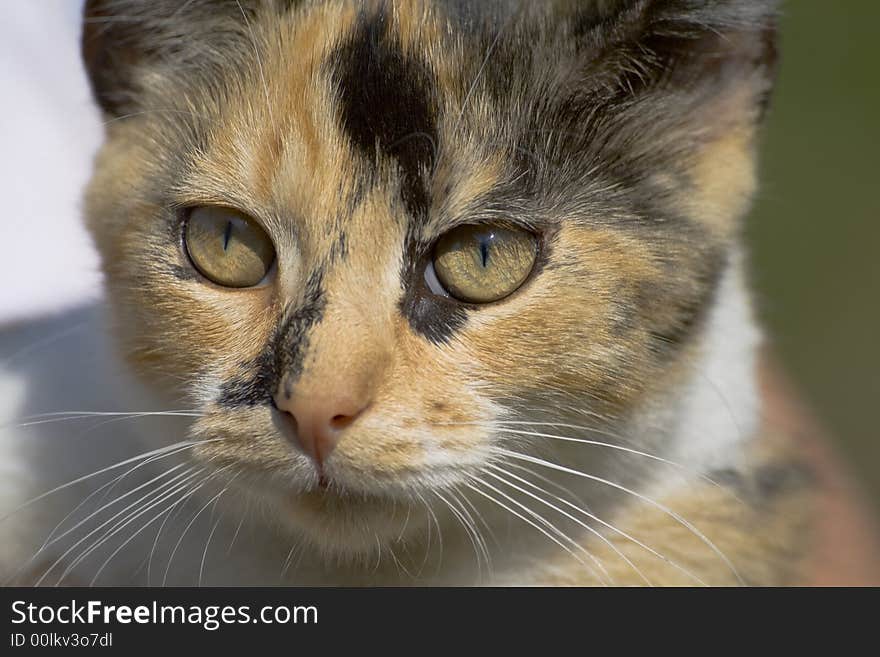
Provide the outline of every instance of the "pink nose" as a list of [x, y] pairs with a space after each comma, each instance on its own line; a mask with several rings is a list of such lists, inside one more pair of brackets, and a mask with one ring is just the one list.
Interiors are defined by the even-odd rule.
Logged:
[[292, 422], [294, 443], [320, 467], [335, 449], [344, 430], [362, 414], [369, 402], [363, 402], [351, 397], [339, 396], [320, 399], [306, 399], [293, 394], [289, 399], [282, 395], [276, 395], [275, 400], [277, 408]]

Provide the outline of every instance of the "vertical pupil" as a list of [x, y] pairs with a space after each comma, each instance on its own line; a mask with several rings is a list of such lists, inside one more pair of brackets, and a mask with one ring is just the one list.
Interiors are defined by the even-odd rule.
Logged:
[[489, 255], [489, 238], [482, 238], [480, 241], [480, 250], [482, 266], [485, 268], [487, 266]]
[[227, 251], [233, 228], [232, 222], [228, 221], [225, 228], [223, 246], [223, 250]]

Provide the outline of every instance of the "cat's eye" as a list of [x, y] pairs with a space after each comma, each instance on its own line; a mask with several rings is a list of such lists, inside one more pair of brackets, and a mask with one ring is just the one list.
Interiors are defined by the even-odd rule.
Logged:
[[433, 260], [433, 269], [439, 282], [450, 295], [461, 301], [478, 304], [488, 303], [499, 300], [513, 293], [526, 281], [534, 266], [538, 250], [537, 237], [528, 231], [497, 225], [462, 225], [448, 232], [436, 243]]
[[200, 206], [191, 210], [184, 229], [184, 239], [186, 250], [192, 263], [200, 273], [210, 280], [225, 287], [242, 288], [255, 286], [263, 280], [271, 268], [275, 258], [275, 250], [271, 239], [255, 221], [242, 213], [232, 209], [216, 206]]

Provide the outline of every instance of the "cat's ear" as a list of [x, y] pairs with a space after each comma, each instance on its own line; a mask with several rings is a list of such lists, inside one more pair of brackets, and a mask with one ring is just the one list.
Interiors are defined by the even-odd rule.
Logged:
[[[640, 93], [665, 92], [702, 97], [701, 104], [707, 94], [725, 95], [751, 105], [750, 117], [760, 118], [775, 77], [777, 58], [776, 39], [778, 11], [778, 0], [611, 0], [591, 4], [589, 9], [576, 10], [578, 18], [572, 23], [577, 38], [584, 41], [618, 90], [630, 100]], [[746, 107], [730, 107], [732, 115], [742, 116]]]
[[144, 89], [156, 87], [157, 78], [183, 77], [187, 69], [195, 72], [208, 69], [215, 63], [211, 57], [225, 47], [235, 53], [234, 45], [247, 35], [248, 21], [253, 19], [256, 3], [251, 0], [86, 0], [83, 13], [81, 48], [84, 64], [95, 99], [107, 114], [117, 116], [137, 110]]
[[675, 211], [685, 212], [731, 236], [755, 192], [755, 139], [775, 80], [777, 11], [775, 0], [618, 0], [595, 4], [585, 11], [583, 2], [569, 2], [568, 26], [578, 50], [577, 79], [567, 79], [566, 89], [573, 90], [565, 98], [560, 122], [569, 121], [575, 134], [579, 125], [590, 128], [584, 141], [577, 147], [589, 153], [602, 148], [602, 156], [638, 180], [651, 180], [653, 198], [675, 199]]

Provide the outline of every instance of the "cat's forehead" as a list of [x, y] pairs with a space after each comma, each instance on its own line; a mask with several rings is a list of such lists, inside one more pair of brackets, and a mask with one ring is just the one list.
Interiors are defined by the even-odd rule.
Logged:
[[517, 173], [501, 119], [488, 108], [486, 90], [474, 87], [479, 48], [454, 27], [460, 23], [424, 1], [387, 4], [330, 3], [303, 7], [287, 16], [279, 27], [277, 16], [266, 28], [275, 38], [261, 40], [259, 23], [253, 26], [259, 56], [238, 79], [232, 73], [223, 83], [223, 104], [204, 103], [215, 110], [211, 121], [202, 125], [204, 145], [191, 151], [191, 161], [178, 187], [180, 203], [209, 202], [232, 204], [253, 214], [283, 235], [297, 229], [296, 239], [322, 242], [325, 252], [343, 237], [343, 226], [370, 220], [372, 229], [386, 228], [430, 239], [471, 212], [477, 198], [485, 208], [489, 193]]

